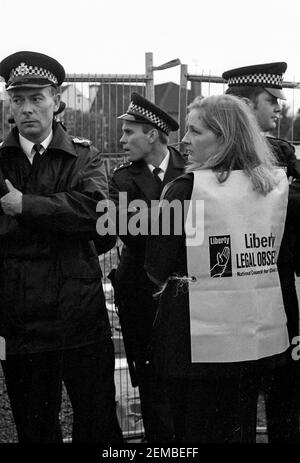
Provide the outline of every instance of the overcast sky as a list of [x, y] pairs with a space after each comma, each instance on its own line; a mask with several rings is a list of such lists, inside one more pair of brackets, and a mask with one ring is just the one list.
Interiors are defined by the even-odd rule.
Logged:
[[[300, 0], [294, 0], [225, 0], [72, 0], [0, 0], [1, 24], [1, 58], [18, 50], [31, 50], [43, 52], [57, 58], [69, 73], [144, 73], [145, 52], [154, 52], [154, 66], [177, 57], [189, 67], [189, 72], [203, 73], [220, 75], [224, 70], [249, 64], [277, 61], [287, 61], [288, 69], [284, 79], [300, 82]], [[155, 82], [172, 80], [179, 81], [179, 67], [174, 70], [155, 72]]]

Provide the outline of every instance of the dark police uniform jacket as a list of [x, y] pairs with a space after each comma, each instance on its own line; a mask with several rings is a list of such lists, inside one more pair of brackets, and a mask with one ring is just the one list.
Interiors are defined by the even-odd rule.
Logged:
[[287, 141], [282, 139], [267, 136], [266, 138], [270, 145], [273, 153], [277, 160], [278, 166], [283, 167], [285, 170], [288, 177], [300, 178], [300, 160], [296, 157], [295, 153], [295, 149], [293, 145]]
[[[120, 260], [115, 277], [116, 294], [126, 352], [129, 362], [145, 362], [148, 354], [147, 349], [156, 312], [157, 303], [152, 297], [157, 288], [148, 278], [144, 269], [144, 264], [146, 241], [146, 236], [135, 236], [125, 235], [120, 237], [124, 243]], [[118, 205], [118, 192], [127, 192], [129, 202], [135, 199], [143, 199], [150, 208], [150, 200], [160, 199], [156, 192], [155, 182], [147, 164], [143, 160], [135, 162], [128, 163], [116, 170], [113, 175], [110, 182], [110, 198]], [[163, 180], [163, 186], [175, 178], [184, 173], [184, 161], [180, 153], [173, 148], [169, 147], [170, 156], [168, 167]]]
[[[288, 322], [288, 328], [290, 340], [299, 334], [299, 312], [298, 299], [295, 284], [295, 271], [300, 268], [300, 243], [293, 223], [289, 220], [286, 225], [283, 239], [278, 258], [278, 268], [281, 285], [284, 304]], [[300, 179], [300, 160], [296, 158], [294, 146], [285, 140], [271, 137], [266, 137], [276, 158], [278, 165], [284, 168], [288, 178]], [[292, 191], [295, 190], [293, 186]]]
[[93, 240], [96, 238], [96, 206], [98, 201], [107, 197], [108, 192], [107, 177], [100, 153], [87, 141], [72, 137], [65, 132], [59, 124], [53, 123], [53, 138], [49, 146], [36, 165], [31, 165], [27, 157], [20, 147], [17, 128], [12, 129], [0, 148], [0, 168], [5, 178], [9, 179], [14, 186], [23, 193], [23, 213], [13, 217], [0, 213], [0, 263], [1, 317], [0, 334], [6, 338], [7, 354], [23, 354], [77, 347], [94, 342], [102, 335], [109, 335], [110, 331], [101, 280], [101, 271], [97, 254]]

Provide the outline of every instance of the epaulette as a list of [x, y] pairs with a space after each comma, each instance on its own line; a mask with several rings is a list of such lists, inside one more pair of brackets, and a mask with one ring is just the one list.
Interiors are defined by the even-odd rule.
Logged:
[[4, 142], [5, 141], [1, 141], [0, 144], [0, 148], [1, 148]]
[[91, 146], [92, 144], [92, 142], [90, 140], [79, 137], [76, 137], [72, 139], [73, 143], [82, 145], [83, 146], [88, 147], [86, 146]]
[[115, 172], [128, 167], [132, 164], [132, 161], [126, 161], [126, 162], [115, 168], [113, 172]]

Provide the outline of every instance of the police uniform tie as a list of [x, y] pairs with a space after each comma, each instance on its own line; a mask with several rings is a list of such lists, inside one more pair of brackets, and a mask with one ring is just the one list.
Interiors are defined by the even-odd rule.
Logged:
[[35, 153], [33, 157], [32, 163], [32, 167], [37, 166], [38, 163], [40, 158], [40, 153], [42, 146], [41, 144], [34, 144], [33, 147], [33, 151], [34, 149]]
[[155, 182], [156, 184], [156, 188], [157, 194], [160, 198], [160, 196], [162, 189], [162, 181], [158, 174], [163, 171], [162, 170], [162, 169], [158, 167], [155, 167], [153, 170], [152, 174]]

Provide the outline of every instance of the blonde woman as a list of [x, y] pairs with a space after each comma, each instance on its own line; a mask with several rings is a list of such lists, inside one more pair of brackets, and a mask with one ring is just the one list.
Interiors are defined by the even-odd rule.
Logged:
[[[288, 196], [288, 181], [283, 170], [274, 167], [273, 157], [250, 110], [241, 99], [227, 95], [196, 99], [189, 107], [187, 119], [187, 131], [183, 141], [186, 145], [190, 161], [186, 174], [169, 184], [164, 191], [160, 217], [167, 221], [166, 213], [170, 220], [170, 233], [164, 233], [163, 226], [159, 236], [149, 237], [146, 267], [149, 277], [160, 286], [160, 306], [153, 329], [152, 349], [154, 366], [167, 378], [182, 377], [188, 381], [185, 416], [187, 442], [255, 442], [257, 394], [263, 370], [284, 364], [289, 342], [276, 261], [284, 230]], [[168, 206], [177, 199], [177, 210]]]

